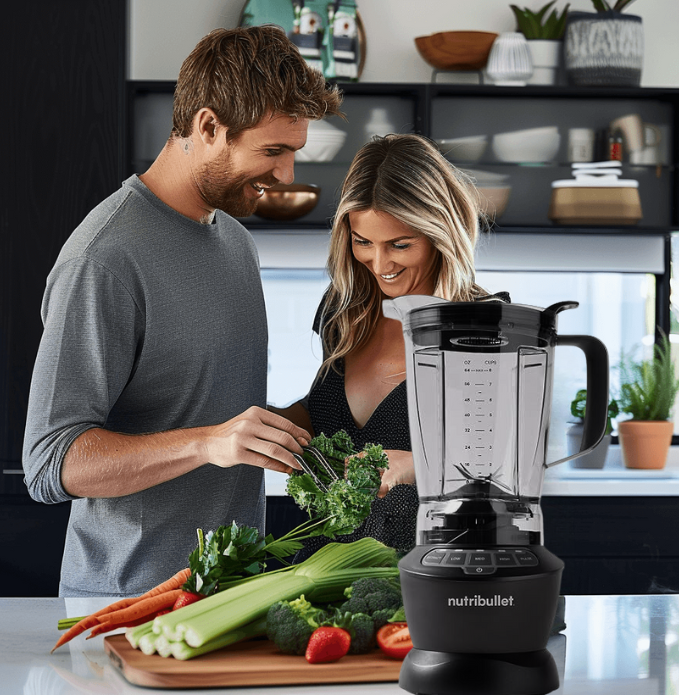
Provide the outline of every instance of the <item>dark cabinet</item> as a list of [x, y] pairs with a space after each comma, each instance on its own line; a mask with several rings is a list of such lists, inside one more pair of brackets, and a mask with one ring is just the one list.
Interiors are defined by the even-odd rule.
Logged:
[[0, 513], [2, 528], [0, 535], [0, 596], [56, 595], [69, 505], [42, 506], [28, 499], [21, 472], [21, 453], [31, 373], [42, 330], [40, 308], [46, 278], [66, 238], [93, 207], [119, 187], [122, 175], [126, 16], [126, 0], [38, 0], [9, 3], [3, 10], [3, 38], [0, 45], [5, 97], [2, 112], [3, 154], [3, 202], [0, 217]]

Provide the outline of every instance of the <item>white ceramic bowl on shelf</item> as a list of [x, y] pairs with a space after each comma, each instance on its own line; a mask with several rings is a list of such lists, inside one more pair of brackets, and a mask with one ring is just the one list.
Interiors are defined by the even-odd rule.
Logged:
[[307, 137], [307, 141], [305, 147], [295, 153], [295, 162], [327, 162], [333, 159], [342, 147], [348, 134], [323, 120], [317, 121], [312, 119], [309, 123]]
[[437, 144], [442, 153], [453, 162], [476, 162], [482, 157], [486, 149], [488, 142], [488, 137], [485, 135], [478, 135], [447, 139], [435, 139]]
[[479, 200], [481, 212], [496, 220], [504, 213], [509, 200], [512, 188], [509, 183], [510, 175], [486, 171], [470, 169], [461, 170], [472, 180], [479, 194]]
[[536, 163], [552, 161], [560, 146], [560, 135], [556, 126], [546, 126], [548, 127], [533, 128], [497, 134], [493, 136], [492, 147], [494, 153], [498, 160], [505, 162], [526, 163]]

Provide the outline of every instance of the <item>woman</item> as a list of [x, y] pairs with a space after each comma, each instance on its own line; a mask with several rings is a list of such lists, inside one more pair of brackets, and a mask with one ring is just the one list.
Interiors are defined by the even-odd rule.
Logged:
[[[323, 432], [329, 436], [341, 429], [346, 430], [359, 450], [368, 442], [382, 444], [389, 458], [389, 469], [384, 472], [380, 491], [364, 524], [354, 533], [336, 539], [345, 542], [369, 535], [404, 553], [414, 546], [418, 502], [410, 443], [405, 377], [405, 350], [401, 323], [382, 316], [382, 299], [412, 294], [431, 295], [454, 301], [472, 301], [503, 298], [489, 295], [475, 283], [474, 251], [479, 231], [480, 213], [476, 189], [440, 153], [433, 143], [420, 136], [409, 134], [374, 138], [357, 153], [345, 179], [331, 234], [328, 268], [331, 282], [317, 313], [314, 328], [322, 338], [324, 361], [307, 398], [279, 412], [316, 435]], [[324, 541], [313, 538], [303, 556], [317, 549]]]

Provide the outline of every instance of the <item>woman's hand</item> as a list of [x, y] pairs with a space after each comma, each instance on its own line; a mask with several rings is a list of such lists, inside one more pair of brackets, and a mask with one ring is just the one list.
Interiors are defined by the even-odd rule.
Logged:
[[413, 484], [415, 481], [414, 464], [413, 463], [412, 452], [400, 450], [385, 450], [389, 461], [389, 468], [382, 471], [382, 480], [380, 488], [377, 494], [377, 498], [383, 498], [395, 485], [402, 484]]

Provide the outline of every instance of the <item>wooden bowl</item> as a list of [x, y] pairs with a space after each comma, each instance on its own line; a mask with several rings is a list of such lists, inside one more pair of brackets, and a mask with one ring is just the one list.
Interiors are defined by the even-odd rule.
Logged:
[[486, 66], [492, 45], [499, 34], [483, 31], [448, 31], [415, 38], [416, 47], [424, 60], [433, 67], [442, 70], [479, 70]]
[[263, 195], [258, 203], [255, 214], [261, 218], [276, 220], [293, 220], [309, 213], [317, 205], [321, 190], [319, 186], [308, 184], [283, 184], [279, 183], [265, 190]]

